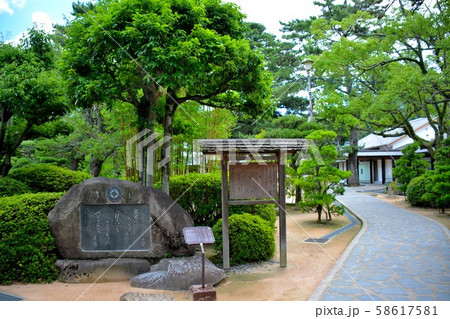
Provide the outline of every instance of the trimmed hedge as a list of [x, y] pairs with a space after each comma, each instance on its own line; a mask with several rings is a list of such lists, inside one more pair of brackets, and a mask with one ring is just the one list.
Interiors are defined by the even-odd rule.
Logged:
[[25, 184], [21, 182], [11, 178], [7, 177], [0, 177], [0, 197], [10, 196], [22, 194], [30, 192], [30, 191], [29, 187]]
[[[190, 173], [192, 174], [174, 176], [170, 180], [170, 195], [193, 218], [195, 225], [213, 226], [221, 216], [221, 174], [206, 174]], [[240, 205], [238, 206], [229, 206], [229, 215], [248, 213], [250, 214], [257, 215], [270, 222], [273, 228], [276, 218], [275, 205]]]
[[[269, 260], [273, 257], [275, 250], [275, 241], [273, 229], [268, 221], [264, 220], [260, 217], [245, 213], [241, 215], [236, 214], [229, 217], [230, 257], [230, 265], [234, 265], [252, 262], [265, 261]], [[223, 246], [222, 241], [222, 221], [220, 218], [212, 229], [216, 240], [213, 246], [218, 253], [218, 258], [221, 258]]]
[[56, 251], [54, 239], [51, 235], [47, 219], [47, 215], [64, 193], [39, 193], [37, 194], [26, 194], [0, 198], [0, 284], [10, 284], [13, 282], [49, 282], [55, 280], [57, 276], [57, 271], [54, 264], [56, 260]]
[[7, 176], [25, 183], [33, 192], [61, 192], [66, 191], [75, 184], [78, 184], [91, 177], [88, 173], [76, 171], [74, 171], [64, 168], [48, 164], [37, 164], [12, 170]]

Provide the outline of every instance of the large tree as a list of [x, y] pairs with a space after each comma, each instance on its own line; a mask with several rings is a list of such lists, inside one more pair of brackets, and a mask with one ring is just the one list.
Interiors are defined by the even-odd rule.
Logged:
[[[343, 66], [342, 55], [328, 52], [339, 39], [348, 37], [365, 30], [358, 25], [347, 25], [340, 23], [359, 10], [369, 10], [369, 3], [374, 3], [375, 7], [370, 10], [378, 12], [376, 5], [379, 1], [359, 1], [338, 3], [334, 0], [324, 0], [323, 2], [315, 1], [315, 5], [319, 6], [322, 12], [319, 16], [301, 20], [297, 19], [283, 24], [284, 37], [297, 46], [299, 55], [306, 59], [316, 60], [312, 71], [313, 82], [316, 87], [315, 92], [315, 110], [320, 121], [328, 122], [331, 127], [341, 135], [349, 139], [349, 143], [344, 150], [348, 155], [348, 165], [352, 174], [348, 180], [350, 187], [359, 185], [357, 162], [358, 142], [358, 132], [361, 126], [360, 121], [348, 115], [349, 100], [356, 95], [361, 94], [352, 78], [353, 68]], [[325, 103], [326, 109], [322, 108]]]
[[[379, 15], [372, 12], [357, 12], [339, 21], [317, 21], [315, 28], [316, 35], [332, 37], [331, 26], [352, 30], [360, 30], [337, 39], [325, 53], [321, 54], [316, 62], [325, 75], [332, 74], [347, 73], [353, 94], [347, 96], [346, 101], [336, 92], [331, 92], [323, 102], [328, 107], [341, 104], [348, 106], [345, 115], [362, 124], [371, 132], [385, 136], [391, 136], [392, 128], [403, 128], [396, 135], [407, 134], [434, 158], [437, 149], [442, 145], [445, 135], [450, 129], [448, 105], [450, 94], [448, 83], [448, 64], [447, 59], [449, 47], [449, 1], [436, 1], [432, 8], [422, 1], [398, 1], [393, 1]], [[434, 139], [426, 139], [418, 136], [409, 122], [418, 117], [426, 117], [434, 132]]]
[[11, 160], [17, 149], [21, 145], [22, 141], [32, 135], [32, 128], [52, 120], [66, 112], [69, 107], [65, 97], [65, 92], [59, 72], [55, 70], [53, 46], [47, 34], [37, 29], [31, 29], [26, 36], [17, 47], [7, 44], [0, 44], [0, 175], [6, 176], [12, 167]]
[[266, 60], [267, 69], [271, 72], [273, 79], [272, 90], [274, 98], [276, 98], [276, 104], [278, 109], [284, 109], [285, 114], [304, 114], [308, 106], [308, 100], [298, 94], [301, 89], [305, 88], [306, 82], [301, 79], [296, 72], [299, 68], [301, 64], [301, 57], [295, 49], [296, 44], [285, 40], [276, 39], [276, 36], [267, 32], [265, 26], [259, 23], [248, 23], [249, 29], [246, 33], [246, 37], [250, 40], [251, 47], [261, 52]]
[[[66, 72], [71, 84], [71, 92], [77, 102], [88, 107], [94, 103], [117, 99], [133, 104], [141, 121], [140, 128], [150, 128], [150, 134], [154, 131], [157, 107], [163, 96], [164, 121], [164, 137], [163, 154], [170, 146], [175, 110], [185, 102], [194, 101], [204, 105], [242, 111], [255, 115], [263, 112], [270, 107], [270, 77], [265, 70], [262, 57], [250, 47], [244, 36], [245, 26], [243, 22], [244, 15], [232, 3], [223, 3], [219, 0], [121, 0], [103, 0], [91, 8], [76, 6], [75, 18], [67, 29], [66, 51], [63, 56]], [[163, 167], [162, 189], [168, 193], [169, 161]], [[148, 185], [153, 184], [152, 176], [147, 176]]]

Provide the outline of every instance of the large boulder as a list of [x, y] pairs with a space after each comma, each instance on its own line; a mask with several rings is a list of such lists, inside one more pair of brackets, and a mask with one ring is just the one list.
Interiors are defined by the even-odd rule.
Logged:
[[52, 211], [47, 215], [52, 234], [55, 238], [57, 251], [60, 256], [67, 259], [87, 259], [116, 258], [120, 257], [131, 258], [159, 259], [166, 254], [177, 256], [193, 255], [196, 247], [185, 245], [182, 228], [193, 226], [193, 220], [187, 212], [166, 194], [157, 189], [122, 180], [99, 177], [90, 179], [72, 187], [58, 202]]
[[[162, 259], [158, 264], [151, 266], [150, 272], [141, 274], [136, 276], [131, 279], [131, 287], [164, 290], [188, 290], [190, 285], [198, 285], [202, 283], [202, 257], [198, 255], [191, 257], [178, 258]], [[214, 285], [221, 281], [226, 276], [225, 271], [216, 267], [205, 257], [205, 284], [209, 284]]]

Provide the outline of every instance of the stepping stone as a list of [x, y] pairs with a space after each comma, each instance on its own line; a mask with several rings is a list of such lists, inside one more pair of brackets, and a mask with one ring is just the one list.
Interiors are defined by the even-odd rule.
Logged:
[[132, 292], [129, 292], [124, 294], [120, 297], [120, 301], [175, 301], [174, 297], [169, 295], [161, 294], [148, 294]]

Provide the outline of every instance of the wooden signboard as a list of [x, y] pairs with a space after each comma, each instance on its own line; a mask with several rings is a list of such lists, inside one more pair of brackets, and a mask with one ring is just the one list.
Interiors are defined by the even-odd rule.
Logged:
[[255, 199], [276, 198], [278, 197], [277, 190], [277, 170], [278, 168], [277, 163], [266, 163], [265, 165], [261, 165], [261, 163], [250, 163], [245, 165], [241, 164], [233, 165], [229, 165], [230, 175], [230, 199]]

